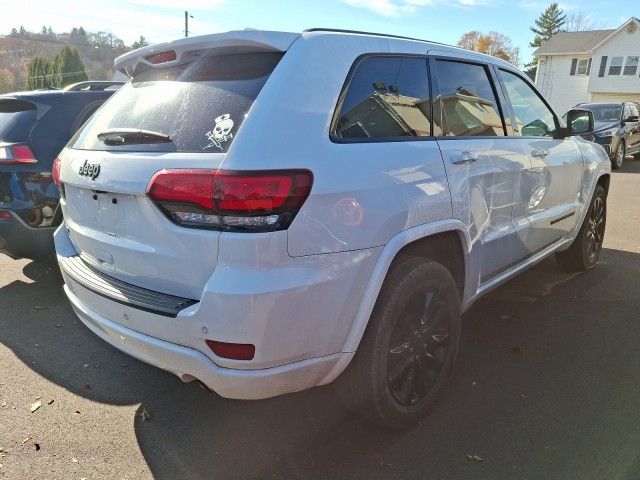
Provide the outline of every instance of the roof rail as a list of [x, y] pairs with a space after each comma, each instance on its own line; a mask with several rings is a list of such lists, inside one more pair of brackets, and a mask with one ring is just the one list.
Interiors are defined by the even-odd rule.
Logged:
[[447, 46], [453, 46], [444, 43], [422, 39], [411, 37], [389, 34], [380, 33], [374, 32], [369, 32], [353, 30], [340, 29], [324, 28], [310, 28], [303, 31], [303, 33], [314, 32], [344, 33], [347, 34], [356, 34], [374, 36], [397, 39], [409, 40], [440, 45]]
[[121, 81], [84, 81], [73, 84], [67, 86], [63, 88], [63, 91], [81, 91], [85, 90], [92, 91], [103, 91], [110, 87], [116, 86], [120, 86], [125, 83]]

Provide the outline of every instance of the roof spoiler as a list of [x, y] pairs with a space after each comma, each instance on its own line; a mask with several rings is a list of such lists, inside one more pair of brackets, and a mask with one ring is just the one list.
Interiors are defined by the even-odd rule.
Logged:
[[67, 86], [63, 88], [63, 91], [79, 91], [83, 90], [94, 91], [103, 91], [109, 88], [122, 86], [126, 82], [118, 81], [85, 81], [72, 84]]
[[301, 34], [295, 33], [252, 30], [242, 30], [187, 38], [153, 45], [131, 51], [116, 58], [114, 62], [116, 70], [130, 77], [150, 68], [164, 68], [182, 64], [191, 61], [204, 53], [215, 49], [219, 54], [232, 53], [247, 53], [261, 50], [272, 51], [286, 51]]

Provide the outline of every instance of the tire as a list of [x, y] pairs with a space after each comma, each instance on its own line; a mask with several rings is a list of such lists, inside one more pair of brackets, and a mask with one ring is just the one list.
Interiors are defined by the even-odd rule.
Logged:
[[604, 188], [599, 185], [596, 188], [583, 223], [576, 238], [570, 247], [565, 251], [556, 253], [556, 259], [561, 266], [570, 272], [583, 271], [591, 269], [596, 265], [601, 251], [606, 225], [606, 194]]
[[409, 427], [432, 409], [452, 368], [458, 351], [461, 329], [459, 296], [455, 281], [449, 271], [439, 263], [424, 258], [405, 256], [397, 261], [384, 283], [363, 338], [352, 362], [335, 383], [338, 396], [346, 407], [361, 416], [382, 426], [397, 429]]
[[626, 152], [626, 146], [624, 141], [620, 140], [616, 148], [613, 159], [611, 161], [612, 165], [612, 169], [616, 170], [621, 168], [623, 164], [625, 158]]

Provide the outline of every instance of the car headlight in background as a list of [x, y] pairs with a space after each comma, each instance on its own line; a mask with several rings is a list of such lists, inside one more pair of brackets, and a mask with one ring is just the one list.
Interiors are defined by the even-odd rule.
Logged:
[[596, 136], [601, 137], [612, 137], [617, 131], [617, 129], [610, 129], [599, 132], [594, 133]]

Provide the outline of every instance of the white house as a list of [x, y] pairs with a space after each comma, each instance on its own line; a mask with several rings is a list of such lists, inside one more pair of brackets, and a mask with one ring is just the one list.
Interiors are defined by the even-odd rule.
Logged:
[[541, 93], [547, 98], [558, 113], [563, 114], [572, 107], [582, 102], [619, 101], [625, 100], [640, 101], [640, 20], [633, 17], [617, 29], [574, 32], [560, 32], [544, 43], [534, 52], [538, 67], [535, 82]]

